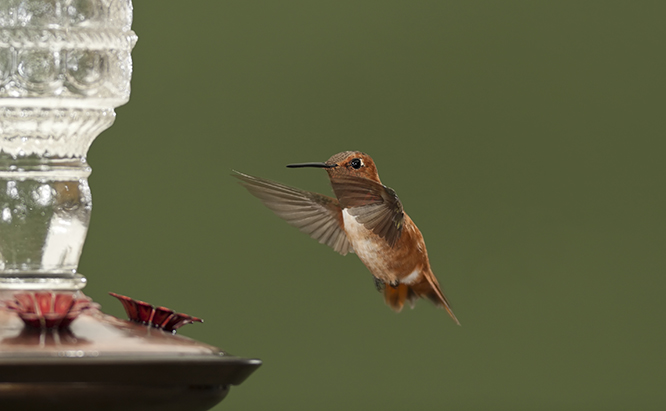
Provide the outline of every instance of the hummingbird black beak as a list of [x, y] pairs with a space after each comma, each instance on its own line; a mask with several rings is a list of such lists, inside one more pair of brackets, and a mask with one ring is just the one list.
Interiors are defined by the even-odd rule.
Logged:
[[330, 168], [337, 167], [337, 164], [329, 164], [322, 162], [311, 162], [309, 163], [304, 163], [290, 164], [286, 166], [289, 168], [301, 168], [306, 167], [325, 168]]

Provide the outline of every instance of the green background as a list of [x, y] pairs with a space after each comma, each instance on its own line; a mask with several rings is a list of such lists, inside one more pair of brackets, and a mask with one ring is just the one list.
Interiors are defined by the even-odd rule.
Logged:
[[[116, 124], [98, 138], [89, 151], [95, 211], [79, 269], [90, 281], [85, 291], [113, 315], [124, 316], [120, 305], [105, 293], [113, 291], [205, 318], [205, 323], [185, 327], [180, 333], [220, 347], [236, 355], [261, 358], [265, 364], [218, 407], [227, 410], [409, 410], [629, 410], [660, 410], [666, 408], [665, 314], [666, 176], [664, 164], [666, 127], [666, 1], [377, 1], [213, 0], [192, 2], [136, 0], [133, 28], [137, 32], [131, 102], [117, 110]], [[457, 328], [445, 312], [424, 301], [396, 315], [384, 304], [363, 264], [353, 255], [343, 257], [284, 223], [229, 177], [232, 168], [320, 193], [332, 193], [323, 170], [286, 168], [287, 163], [323, 160], [344, 150], [363, 150], [375, 158], [383, 182], [397, 191], [405, 207], [425, 236], [433, 268], [463, 325]]]

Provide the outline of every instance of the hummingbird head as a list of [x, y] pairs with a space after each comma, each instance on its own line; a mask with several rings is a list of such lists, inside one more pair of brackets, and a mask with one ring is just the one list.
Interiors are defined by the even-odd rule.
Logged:
[[352, 176], [369, 179], [381, 183], [378, 174], [377, 169], [371, 157], [363, 152], [355, 151], [345, 151], [334, 155], [325, 162], [319, 162], [292, 164], [286, 166], [291, 168], [310, 167], [325, 168], [331, 180], [340, 177]]

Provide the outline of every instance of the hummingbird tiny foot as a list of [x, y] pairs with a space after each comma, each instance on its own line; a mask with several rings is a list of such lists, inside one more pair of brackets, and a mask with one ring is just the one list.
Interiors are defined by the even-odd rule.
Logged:
[[394, 288], [398, 287], [399, 283], [399, 281], [397, 280], [393, 280], [395, 281], [389, 282], [389, 285]]
[[383, 281], [378, 278], [373, 276], [374, 283], [376, 288], [379, 292], [383, 291], [385, 284]]

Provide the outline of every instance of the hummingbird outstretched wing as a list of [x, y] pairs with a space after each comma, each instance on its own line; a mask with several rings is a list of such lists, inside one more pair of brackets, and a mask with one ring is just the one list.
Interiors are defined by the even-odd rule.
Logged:
[[360, 223], [368, 229], [386, 240], [390, 246], [394, 245], [400, 237], [404, 223], [404, 211], [401, 203], [395, 191], [373, 180], [356, 177], [337, 177], [330, 182], [341, 206]]
[[320, 242], [331, 247], [340, 254], [345, 255], [349, 252], [353, 252], [352, 247], [343, 229], [342, 210], [338, 201], [334, 198], [284, 185], [280, 183], [244, 174], [234, 170], [233, 176], [239, 179], [241, 184], [253, 195], [258, 198], [270, 209], [289, 224], [298, 228]]

